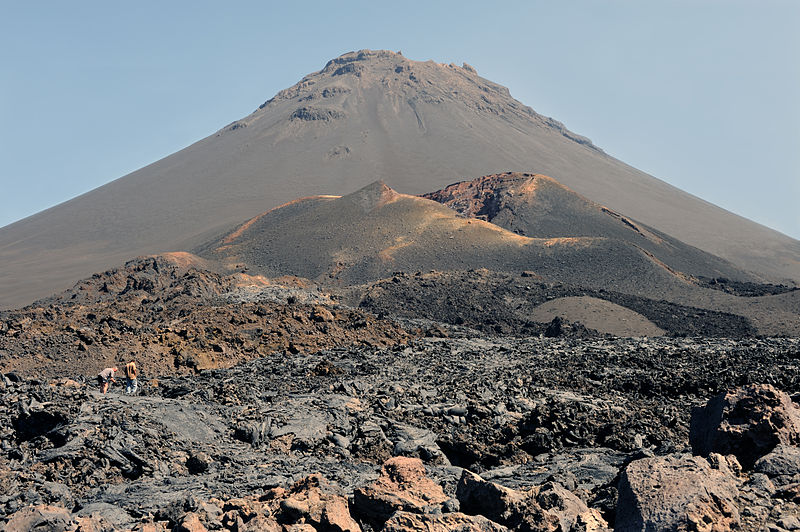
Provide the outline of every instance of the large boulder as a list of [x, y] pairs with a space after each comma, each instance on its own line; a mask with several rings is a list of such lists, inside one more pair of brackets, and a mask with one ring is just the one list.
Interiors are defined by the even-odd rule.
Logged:
[[735, 502], [738, 495], [737, 479], [731, 475], [727, 467], [713, 468], [707, 460], [701, 457], [686, 455], [672, 455], [637, 460], [629, 464], [620, 478], [615, 528], [618, 532], [654, 530], [694, 530], [717, 531], [729, 530], [739, 524], [739, 514]]
[[423, 530], [427, 532], [449, 532], [453, 531], [464, 532], [508, 532], [508, 528], [479, 515], [472, 516], [461, 513], [429, 514], [419, 514], [407, 512], [396, 512], [384, 525], [382, 532], [414, 532]]
[[60, 507], [44, 505], [39, 505], [25, 508], [12, 514], [3, 529], [6, 532], [27, 532], [33, 530], [44, 532], [62, 532], [70, 528], [73, 520], [69, 511]]
[[780, 391], [769, 385], [749, 385], [719, 395], [709, 400], [706, 406], [693, 408], [691, 417], [690, 442], [694, 453], [706, 457], [712, 452], [736, 455], [743, 467], [749, 469], [761, 457], [772, 451], [778, 444], [795, 445], [800, 444], [800, 409], [786, 393]]
[[353, 514], [379, 528], [397, 511], [416, 513], [423, 513], [437, 507], [449, 500], [440, 486], [427, 477], [423, 463], [419, 458], [395, 457], [383, 463], [381, 475], [373, 484], [354, 490], [352, 501]]
[[608, 525], [598, 510], [588, 508], [585, 503], [574, 494], [556, 482], [548, 482], [542, 485], [533, 488], [527, 492], [545, 512], [557, 518], [563, 531], [570, 531], [579, 530], [587, 532], [595, 532], [608, 529]]
[[202, 523], [198, 515], [191, 512], [184, 515], [179, 524], [173, 528], [173, 532], [207, 532], [207, 528]]
[[313, 475], [295, 483], [281, 502], [277, 513], [279, 521], [291, 524], [310, 524], [316, 529], [320, 529], [332, 532], [361, 532], [360, 526], [350, 515], [347, 500], [341, 496], [321, 489], [325, 482], [323, 478], [317, 475]]
[[544, 513], [540, 507], [521, 492], [487, 481], [468, 470], [464, 470], [457, 486], [456, 497], [459, 501], [461, 511], [468, 514], [484, 516], [493, 521], [517, 530], [530, 530], [553, 531], [557, 530], [558, 520], [555, 516]]

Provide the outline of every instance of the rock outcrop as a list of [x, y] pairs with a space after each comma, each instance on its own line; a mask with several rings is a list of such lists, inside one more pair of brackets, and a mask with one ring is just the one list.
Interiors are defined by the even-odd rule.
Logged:
[[736, 527], [740, 521], [736, 501], [738, 496], [737, 481], [726, 468], [716, 470], [702, 457], [671, 455], [671, 456], [647, 458], [634, 461], [626, 467], [620, 479], [615, 530], [622, 532], [654, 530], [697, 530], [724, 531]]
[[551, 482], [522, 491], [514, 490], [485, 480], [475, 474], [465, 470], [457, 486], [456, 493], [462, 511], [468, 514], [481, 515], [514, 530], [533, 531], [605, 530], [608, 525], [597, 510], [591, 510], [579, 498], [559, 484]]
[[383, 464], [380, 477], [372, 484], [354, 491], [352, 505], [358, 517], [377, 526], [382, 526], [395, 512], [424, 513], [437, 507], [448, 500], [441, 487], [427, 477], [422, 461], [416, 458], [395, 457]]
[[429, 532], [449, 532], [453, 531], [466, 532], [507, 532], [509, 529], [482, 516], [472, 516], [461, 513], [433, 514], [419, 514], [407, 512], [397, 512], [387, 521], [382, 529], [383, 532], [414, 532], [422, 530]]
[[769, 385], [751, 385], [718, 395], [709, 401], [706, 406], [694, 408], [691, 417], [690, 440], [694, 453], [705, 456], [712, 452], [723, 454], [734, 454], [745, 468], [750, 468], [761, 457], [769, 453], [779, 444], [797, 446], [800, 442], [800, 406], [794, 403], [788, 395]]

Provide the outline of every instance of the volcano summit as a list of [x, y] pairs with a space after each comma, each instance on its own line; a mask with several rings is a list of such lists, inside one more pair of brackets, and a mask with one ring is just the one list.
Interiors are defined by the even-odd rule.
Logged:
[[534, 171], [551, 176], [573, 190], [636, 221], [727, 260], [767, 281], [800, 281], [800, 242], [720, 209], [614, 159], [582, 137], [515, 100], [504, 87], [480, 77], [472, 67], [412, 61], [398, 53], [366, 50], [342, 55], [264, 103], [256, 111], [183, 150], [77, 198], [0, 229], [0, 306], [15, 307], [65, 288], [88, 274], [118, 265], [132, 256], [191, 249], [264, 211], [302, 196], [349, 193], [379, 179], [404, 194], [426, 193], [457, 181], [508, 170]]

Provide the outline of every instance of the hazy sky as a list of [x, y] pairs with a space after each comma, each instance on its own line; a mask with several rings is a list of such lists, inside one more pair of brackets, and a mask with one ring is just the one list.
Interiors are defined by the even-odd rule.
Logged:
[[711, 202], [800, 239], [800, 0], [589, 1], [453, 2], [308, 2], [272, 2], [86, 1], [0, 2], [0, 227], [124, 175], [187, 146], [248, 113], [275, 94], [342, 53], [363, 48], [400, 50], [410, 59], [473, 64], [482, 76], [508, 87], [514, 97], [543, 114], [553, 117], [621, 160]]

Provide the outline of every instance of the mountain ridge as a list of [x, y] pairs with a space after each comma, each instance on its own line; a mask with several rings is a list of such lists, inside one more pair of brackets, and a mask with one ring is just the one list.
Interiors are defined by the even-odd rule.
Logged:
[[112, 267], [134, 256], [191, 249], [265, 211], [299, 197], [350, 192], [381, 178], [403, 193], [420, 194], [472, 176], [514, 169], [531, 170], [552, 176], [572, 189], [623, 214], [771, 280], [800, 280], [800, 243], [694, 197], [596, 150], [587, 140], [571, 133], [556, 121], [539, 115], [511, 97], [505, 88], [477, 75], [474, 69], [409, 60], [396, 53], [363, 51], [346, 54], [272, 98], [258, 110], [176, 153], [67, 202], [0, 229], [0, 307], [17, 307], [66, 287], [91, 273]]

